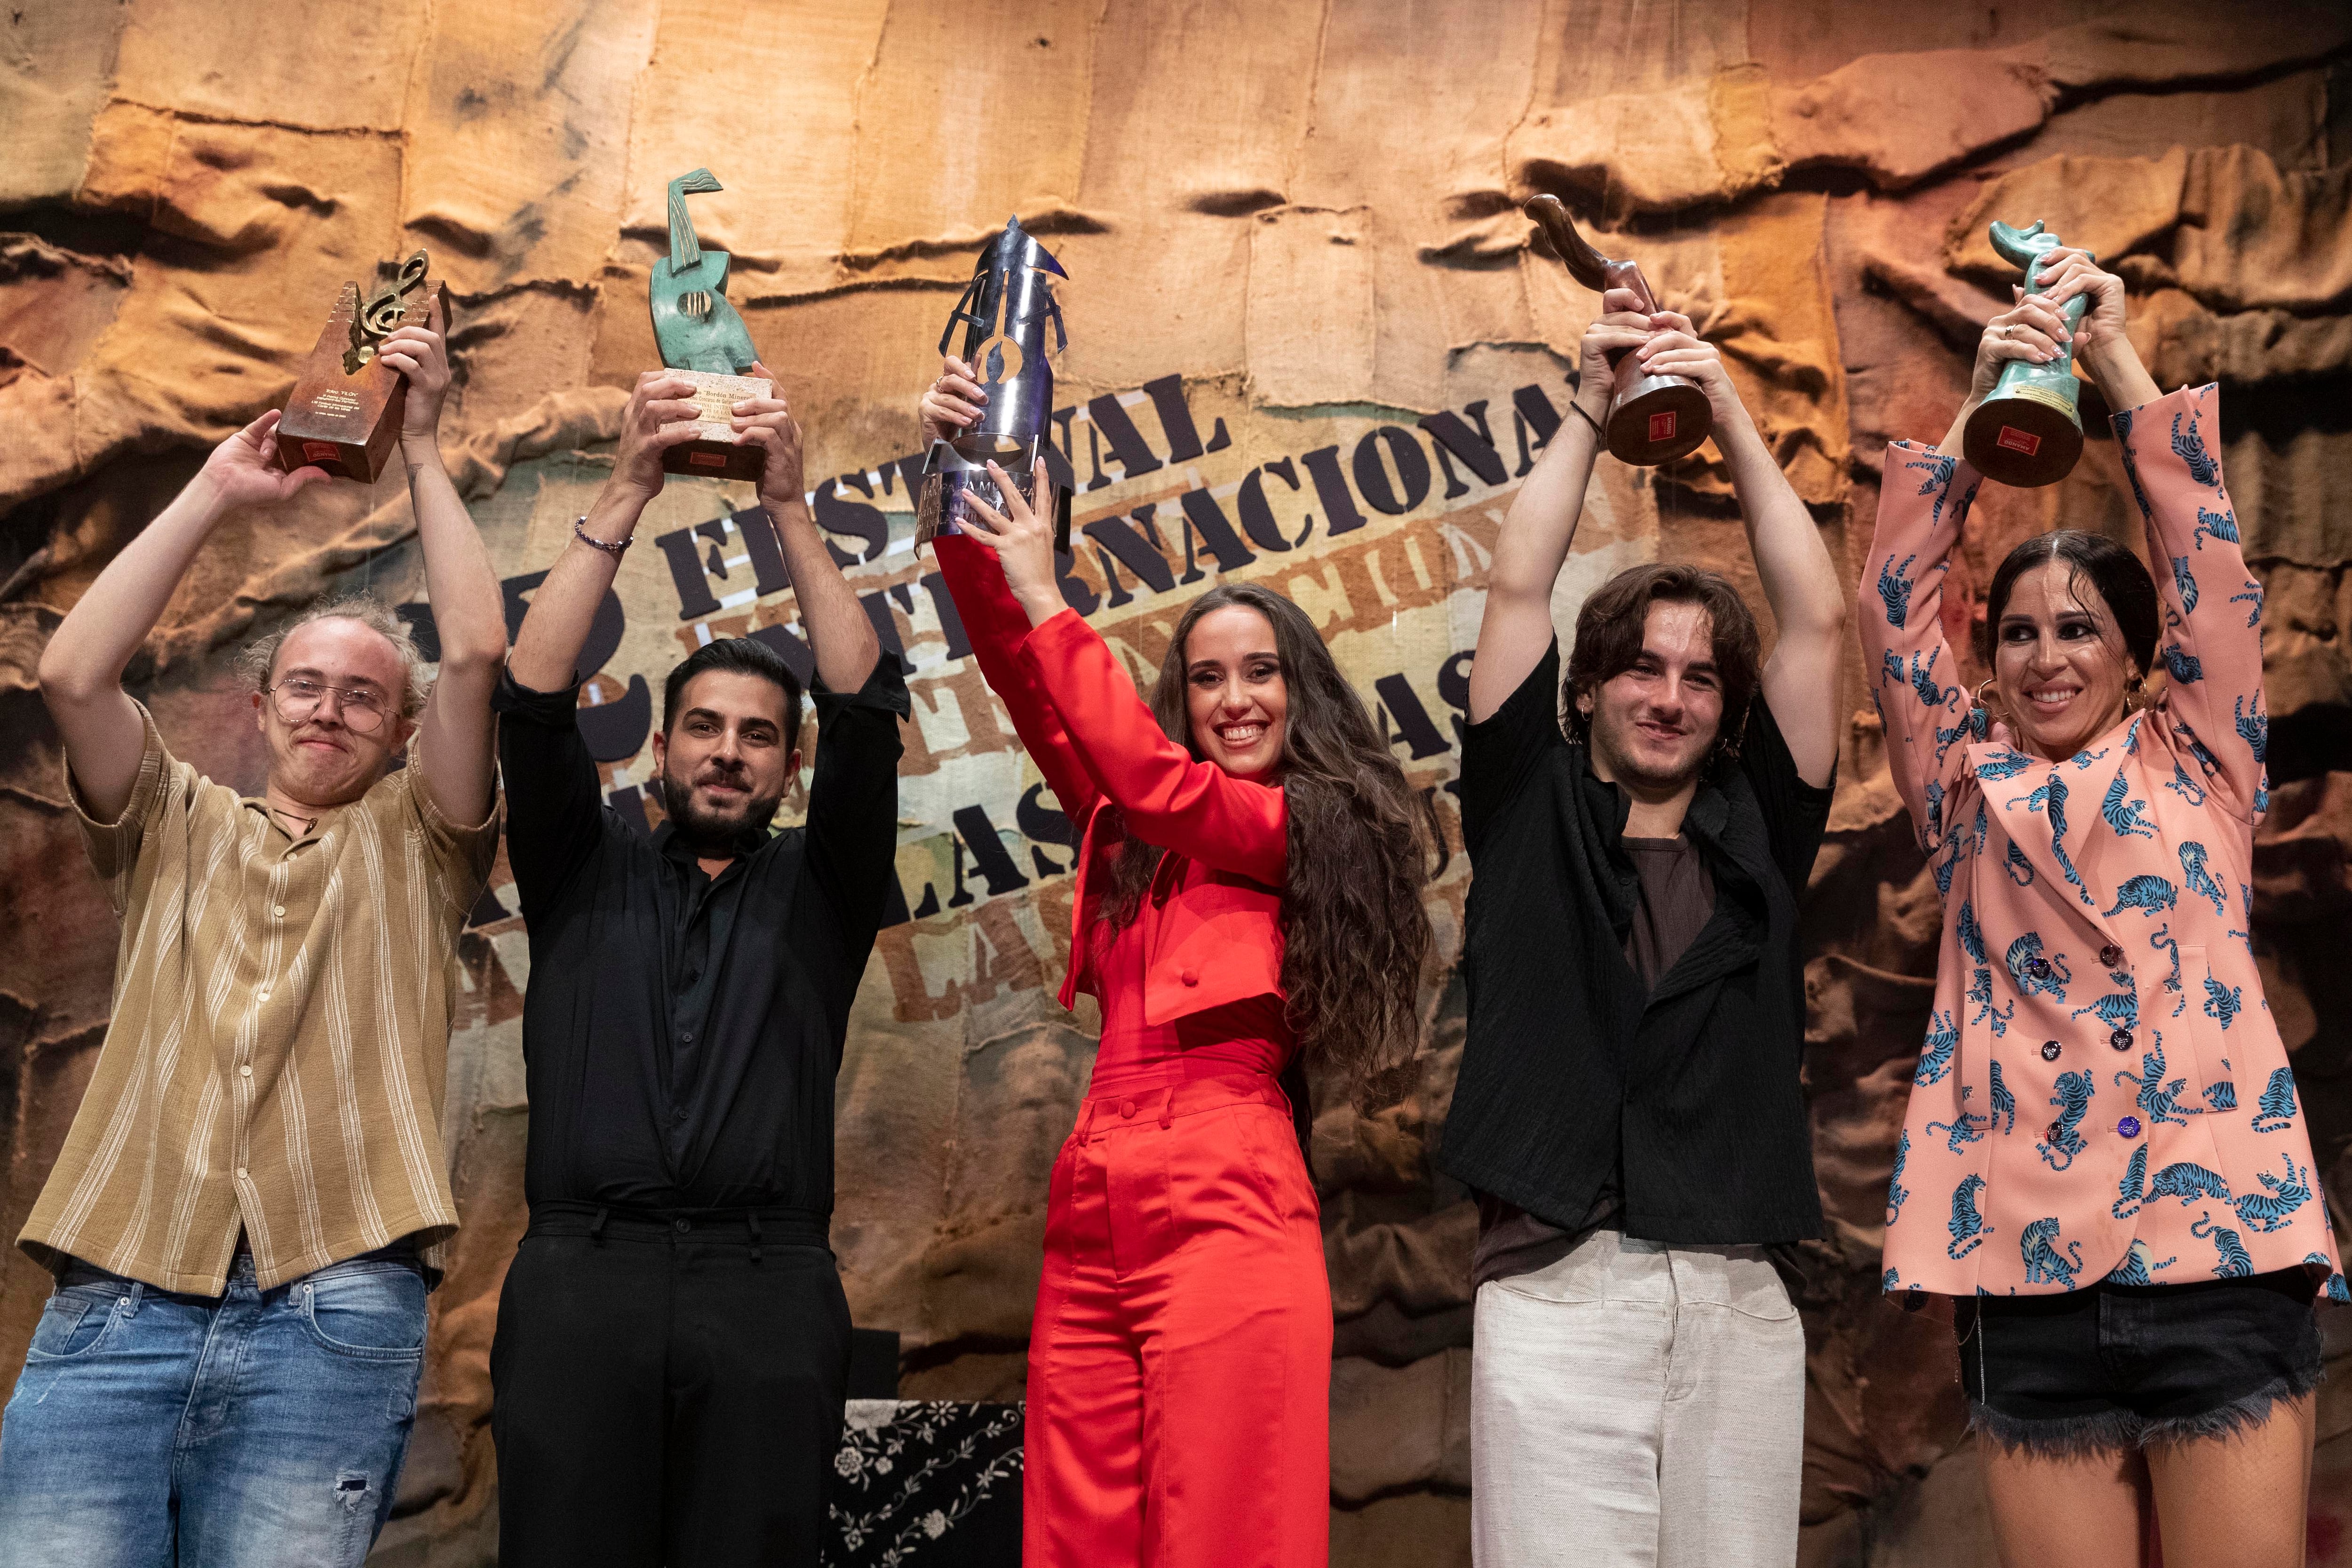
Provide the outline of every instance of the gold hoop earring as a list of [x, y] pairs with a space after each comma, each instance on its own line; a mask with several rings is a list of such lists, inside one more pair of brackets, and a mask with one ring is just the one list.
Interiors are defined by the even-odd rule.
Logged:
[[2147, 703], [2144, 678], [2136, 674], [2126, 685], [2124, 694], [2124, 706], [2126, 712], [2136, 713], [2142, 710]]

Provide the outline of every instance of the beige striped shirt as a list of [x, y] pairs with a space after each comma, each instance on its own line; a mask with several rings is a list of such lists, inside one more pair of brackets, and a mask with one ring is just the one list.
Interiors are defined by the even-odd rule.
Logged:
[[146, 748], [131, 800], [116, 824], [91, 821], [68, 775], [91, 859], [121, 921], [111, 1023], [62, 1152], [18, 1240], [26, 1253], [55, 1269], [69, 1256], [163, 1289], [220, 1295], [242, 1227], [264, 1289], [409, 1235], [433, 1248], [457, 1227], [440, 1128], [458, 931], [488, 877], [497, 845], [498, 813], [475, 828], [450, 825], [415, 783], [415, 754], [352, 805], [325, 811], [308, 835], [290, 837], [257, 799], [244, 799], [171, 756], [142, 707]]

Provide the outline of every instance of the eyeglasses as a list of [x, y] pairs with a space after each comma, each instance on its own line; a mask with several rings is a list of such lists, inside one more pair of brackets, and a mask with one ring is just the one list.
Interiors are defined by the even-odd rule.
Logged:
[[267, 689], [272, 696], [276, 711], [282, 721], [291, 725], [308, 721], [317, 714], [323, 700], [331, 694], [337, 700], [338, 719], [345, 727], [359, 734], [373, 733], [382, 727], [387, 712], [384, 699], [374, 691], [337, 688], [307, 678], [292, 677]]

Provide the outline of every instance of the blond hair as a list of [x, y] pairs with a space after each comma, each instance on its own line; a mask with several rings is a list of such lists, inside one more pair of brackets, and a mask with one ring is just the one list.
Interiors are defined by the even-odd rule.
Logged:
[[401, 659], [405, 676], [399, 710], [402, 720], [414, 719], [424, 706], [431, 686], [425, 670], [425, 660], [408, 628], [391, 607], [366, 593], [352, 593], [311, 605], [287, 626], [246, 646], [237, 656], [236, 668], [257, 691], [266, 689], [273, 683], [275, 660], [290, 634], [313, 622], [333, 618], [356, 620], [386, 638]]

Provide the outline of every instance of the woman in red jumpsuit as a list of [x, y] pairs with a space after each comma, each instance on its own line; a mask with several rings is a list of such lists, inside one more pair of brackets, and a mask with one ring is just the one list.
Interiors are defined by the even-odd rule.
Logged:
[[[1065, 1007], [1083, 990], [1101, 1003], [1102, 1037], [1087, 1098], [1052, 1173], [1042, 1279], [1030, 1342], [1024, 1459], [1024, 1562], [1032, 1568], [1323, 1568], [1328, 1549], [1328, 1403], [1333, 1324], [1316, 1199], [1277, 1076], [1297, 1050], [1343, 1068], [1365, 1100], [1409, 1070], [1428, 934], [1417, 802], [1363, 707], [1303, 613], [1281, 596], [1250, 585], [1213, 588], [1181, 618], [1149, 708], [1103, 641], [1062, 601], [1050, 531], [998, 472], [1010, 513], [934, 546], [982, 670], [1082, 840]], [[922, 405], [928, 434], [971, 421], [984, 395], [952, 358]]]

